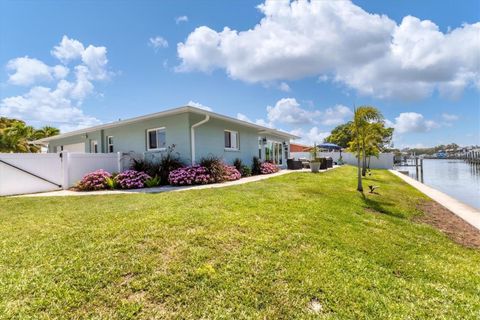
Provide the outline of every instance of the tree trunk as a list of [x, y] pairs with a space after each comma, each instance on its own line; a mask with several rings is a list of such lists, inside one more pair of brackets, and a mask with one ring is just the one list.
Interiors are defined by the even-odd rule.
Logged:
[[363, 192], [362, 180], [361, 167], [361, 161], [360, 150], [358, 150], [357, 162], [358, 174], [358, 178], [357, 191]]
[[367, 168], [370, 170], [370, 165], [371, 155], [370, 157], [369, 155], [368, 160]]
[[365, 132], [363, 132], [362, 147], [362, 176], [365, 177], [366, 175], [366, 147], [365, 136]]
[[357, 168], [358, 178], [357, 191], [363, 192], [362, 178], [361, 171], [361, 154], [359, 136], [358, 125], [356, 122], [357, 130]]
[[365, 148], [363, 148], [362, 157], [362, 176], [365, 177], [366, 175], [366, 153]]

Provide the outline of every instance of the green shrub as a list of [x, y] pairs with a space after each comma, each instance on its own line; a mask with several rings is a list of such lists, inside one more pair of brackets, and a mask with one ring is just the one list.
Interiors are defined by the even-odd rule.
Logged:
[[[178, 169], [184, 166], [184, 164], [181, 160], [178, 152], [174, 152], [175, 144], [171, 144], [173, 145], [167, 147], [167, 152], [163, 155], [161, 157], [159, 161], [159, 167], [158, 176], [160, 179], [160, 184], [165, 185], [169, 184], [169, 175], [171, 171]], [[155, 175], [150, 175], [153, 176]]]
[[241, 172], [241, 167], [242, 169], [243, 164], [242, 160], [240, 158], [236, 158], [233, 162], [233, 167], [234, 165], [236, 169], [240, 172]]
[[251, 174], [253, 175], [257, 175], [261, 174], [261, 163], [257, 157], [253, 157], [252, 161], [252, 165]]
[[242, 177], [251, 176], [251, 168], [248, 166], [244, 165], [241, 159], [237, 158], [236, 158], [233, 163], [233, 164], [235, 167], [240, 173]]
[[131, 162], [130, 169], [133, 170], [140, 172], [144, 172], [148, 174], [149, 176], [153, 176], [158, 175], [158, 174], [160, 170], [160, 164], [158, 161], [141, 159], [137, 158], [132, 158]]
[[216, 183], [225, 181], [226, 172], [225, 169], [225, 165], [222, 160], [218, 157], [211, 155], [213, 156], [204, 157], [200, 160], [199, 165], [205, 167], [212, 180]]
[[119, 189], [119, 186], [112, 173], [112, 177], [108, 177], [104, 180], [106, 180], [106, 184], [108, 189]]
[[156, 176], [148, 178], [145, 182], [145, 186], [149, 188], [155, 187], [160, 185], [161, 184], [161, 180], [160, 177]]
[[183, 162], [180, 159], [178, 152], [174, 152], [175, 146], [173, 143], [172, 145], [167, 147], [167, 151], [161, 155], [160, 159], [147, 160], [143, 159], [134, 158], [131, 160], [131, 164], [130, 169], [147, 173], [151, 177], [159, 176], [160, 181], [159, 185], [164, 185], [168, 184], [168, 177], [171, 171], [175, 170], [184, 166]]
[[240, 172], [242, 176], [243, 177], [247, 177], [252, 175], [251, 168], [249, 166], [245, 165], [243, 165]]

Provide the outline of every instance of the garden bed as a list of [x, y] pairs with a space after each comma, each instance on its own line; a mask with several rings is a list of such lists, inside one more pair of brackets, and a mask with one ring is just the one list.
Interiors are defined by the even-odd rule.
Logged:
[[254, 175], [275, 173], [280, 170], [275, 164], [268, 162], [261, 162], [254, 156], [251, 167], [244, 165], [240, 159], [236, 159], [231, 166], [221, 159], [213, 156], [200, 159], [199, 164], [187, 166], [183, 165], [182, 161], [173, 152], [175, 146], [171, 146], [166, 153], [159, 160], [132, 159], [130, 168], [120, 173], [111, 173], [101, 169], [87, 174], [70, 190], [75, 191], [91, 191], [114, 190], [118, 189], [125, 190], [149, 188], [156, 188], [167, 185], [176, 186], [184, 186], [203, 185], [233, 181]]

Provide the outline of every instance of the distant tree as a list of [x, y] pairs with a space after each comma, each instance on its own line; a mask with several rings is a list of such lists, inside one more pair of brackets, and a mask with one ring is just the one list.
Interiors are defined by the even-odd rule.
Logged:
[[40, 139], [53, 136], [60, 134], [60, 130], [57, 128], [49, 126], [45, 126], [35, 131], [35, 137], [36, 139]]
[[353, 135], [351, 130], [352, 122], [353, 121], [349, 121], [349, 122], [339, 125], [332, 130], [330, 134], [325, 140], [325, 142], [337, 144], [339, 146], [343, 148], [348, 148], [349, 144], [353, 139]]
[[47, 126], [37, 130], [31, 126], [29, 126], [22, 120], [0, 117], [0, 152], [10, 152], [31, 153], [40, 152], [40, 147], [31, 142], [34, 140], [54, 135], [59, 134], [59, 130], [53, 127]]

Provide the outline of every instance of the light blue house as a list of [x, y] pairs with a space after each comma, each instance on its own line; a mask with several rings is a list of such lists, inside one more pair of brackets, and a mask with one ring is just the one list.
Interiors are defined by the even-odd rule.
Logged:
[[36, 141], [48, 145], [48, 153], [65, 151], [72, 152], [97, 153], [135, 153], [144, 155], [146, 159], [157, 157], [166, 152], [167, 146], [175, 145], [175, 149], [185, 163], [196, 163], [203, 157], [214, 155], [224, 159], [224, 161], [231, 164], [236, 158], [240, 158], [245, 164], [251, 164], [253, 156], [259, 157], [262, 161], [269, 160], [284, 168], [289, 155], [290, 140], [298, 137], [288, 133], [190, 106], [185, 106], [147, 115], [88, 128], [54, 136]]

